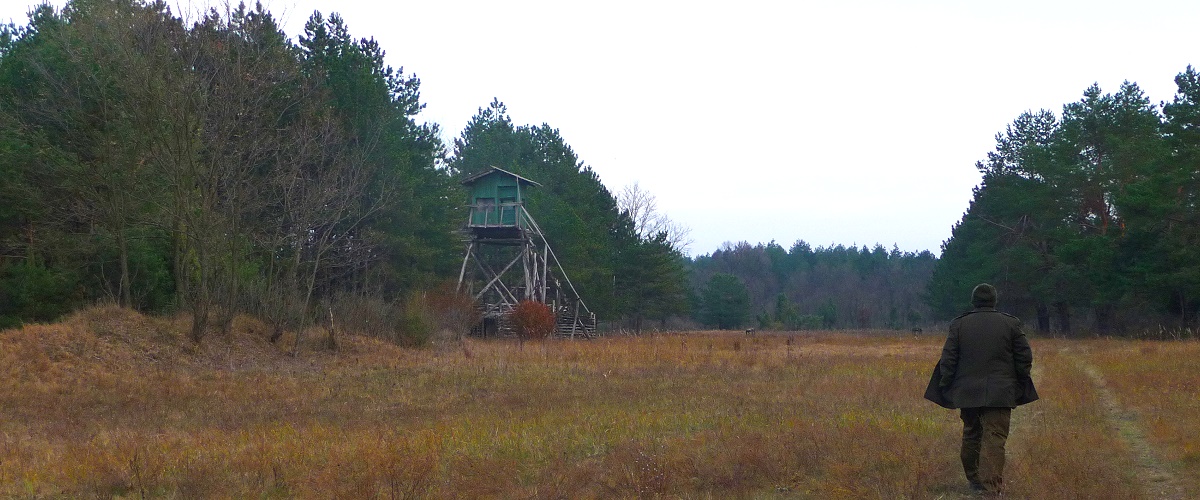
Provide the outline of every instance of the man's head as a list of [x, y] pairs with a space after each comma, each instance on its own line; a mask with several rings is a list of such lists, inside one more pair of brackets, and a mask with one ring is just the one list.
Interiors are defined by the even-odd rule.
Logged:
[[995, 307], [997, 301], [998, 295], [995, 287], [986, 283], [982, 283], [974, 287], [971, 300], [974, 307]]

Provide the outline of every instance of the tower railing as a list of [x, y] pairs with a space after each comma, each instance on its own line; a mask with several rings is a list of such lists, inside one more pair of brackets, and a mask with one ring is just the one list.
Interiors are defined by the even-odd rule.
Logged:
[[469, 211], [467, 227], [512, 227], [527, 228], [529, 224], [524, 215], [521, 202], [506, 202], [497, 204], [474, 204], [468, 205]]

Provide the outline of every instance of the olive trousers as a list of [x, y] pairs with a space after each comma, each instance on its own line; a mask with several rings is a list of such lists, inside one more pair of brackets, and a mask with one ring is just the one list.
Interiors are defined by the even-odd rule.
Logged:
[[964, 425], [960, 457], [966, 477], [973, 487], [980, 488], [987, 492], [999, 493], [1002, 485], [1002, 475], [1005, 463], [1005, 445], [1009, 432], [1011, 408], [1001, 407], [985, 407], [983, 408], [962, 408], [960, 416]]

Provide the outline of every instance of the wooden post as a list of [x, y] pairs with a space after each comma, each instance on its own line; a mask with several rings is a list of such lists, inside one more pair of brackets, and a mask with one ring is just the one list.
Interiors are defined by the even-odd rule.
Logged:
[[456, 286], [456, 293], [460, 292], [464, 280], [465, 274], [465, 270], [470, 259], [471, 259], [474, 245], [474, 241], [468, 243], [467, 248], [463, 262], [461, 267], [457, 285]]
[[543, 250], [542, 263], [541, 295], [541, 299], [544, 303], [548, 301], [547, 292], [549, 278], [548, 257], [549, 245], [547, 244]]

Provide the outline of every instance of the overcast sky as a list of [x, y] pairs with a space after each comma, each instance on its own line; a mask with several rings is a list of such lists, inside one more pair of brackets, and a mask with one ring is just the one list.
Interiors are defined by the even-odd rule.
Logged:
[[[1046, 108], [1058, 114], [1093, 82], [1114, 93], [1125, 80], [1136, 82], [1155, 104], [1173, 98], [1175, 76], [1196, 61], [1200, 1], [841, 1], [835, 2], [498, 1], [264, 0], [294, 39], [314, 10], [340, 13], [355, 37], [375, 37], [387, 52], [387, 63], [422, 78], [423, 120], [441, 124], [448, 145], [473, 115], [495, 97], [505, 103], [515, 124], [551, 124], [615, 194], [634, 181], [657, 197], [659, 209], [692, 231], [691, 255], [709, 254], [726, 242], [778, 242], [786, 248], [801, 238], [814, 246], [894, 244], [904, 251], [930, 250], [936, 254], [967, 207], [980, 177], [973, 165], [994, 147], [994, 136], [1023, 111]], [[0, 20], [23, 23], [32, 0], [0, 0]], [[207, 1], [168, 0], [176, 12], [192, 12]]]

